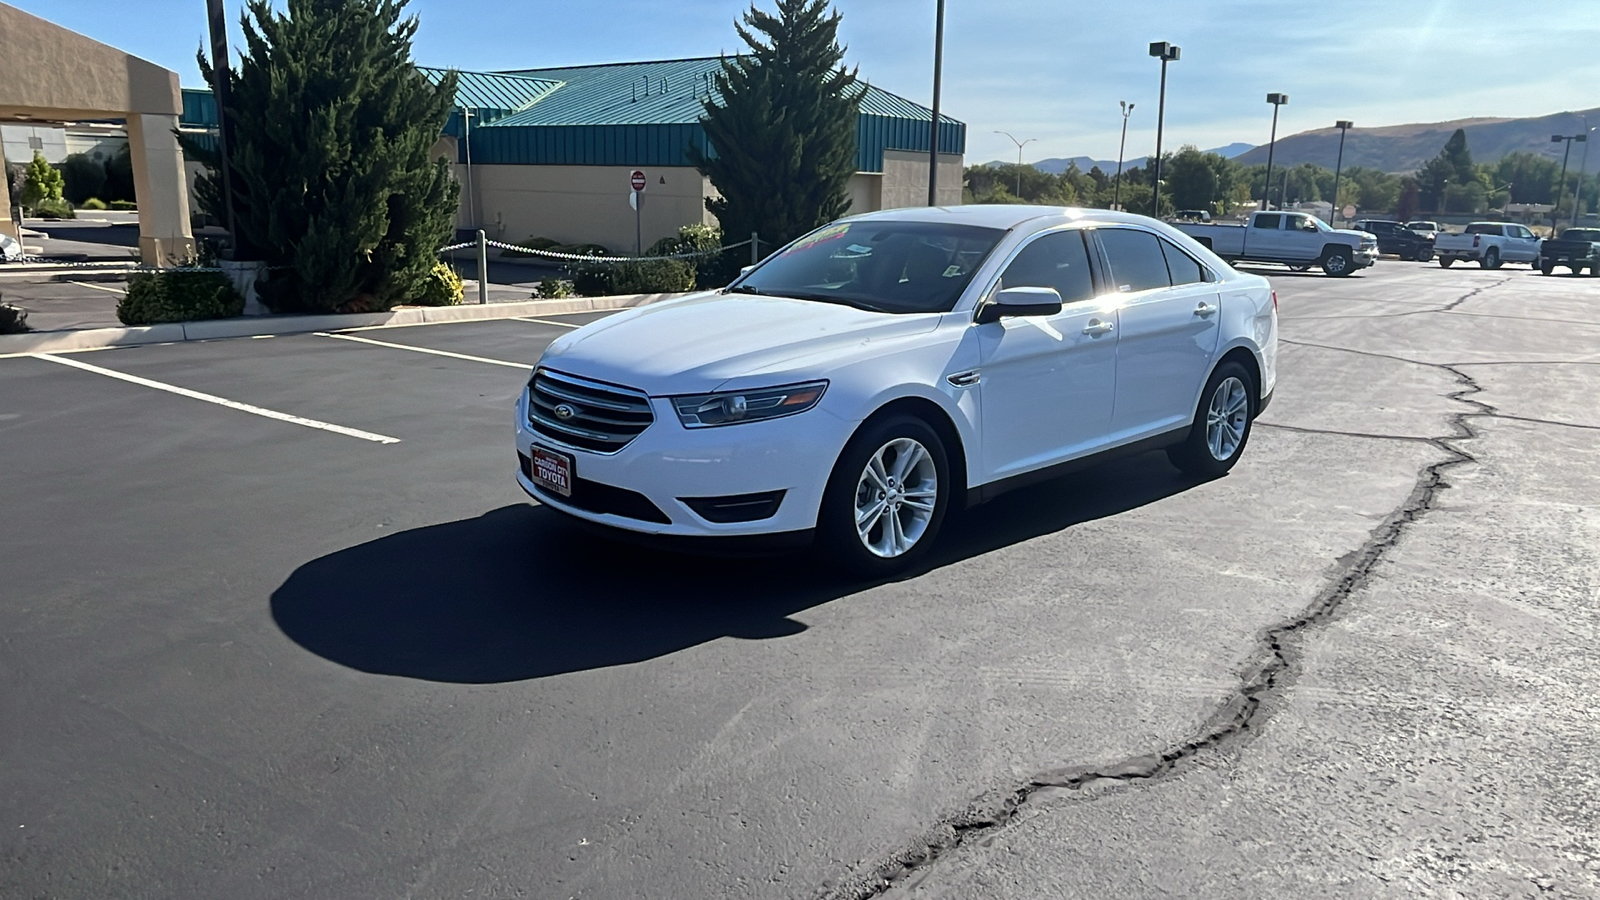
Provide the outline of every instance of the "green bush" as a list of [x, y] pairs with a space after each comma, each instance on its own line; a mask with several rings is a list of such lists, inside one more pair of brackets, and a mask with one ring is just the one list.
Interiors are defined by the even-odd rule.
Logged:
[[639, 261], [608, 263], [584, 263], [575, 267], [573, 283], [579, 295], [590, 296], [682, 292], [692, 290], [695, 282], [695, 270], [693, 266], [680, 260], [662, 259], [651, 259]]
[[36, 209], [43, 204], [63, 201], [63, 178], [60, 172], [51, 166], [40, 152], [34, 151], [32, 161], [27, 165], [19, 198], [21, 205], [26, 209]]
[[423, 283], [420, 295], [413, 298], [412, 303], [424, 306], [447, 306], [460, 305], [464, 298], [464, 287], [461, 277], [448, 265], [440, 261], [434, 265], [429, 276]]
[[615, 255], [607, 248], [601, 245], [589, 243], [583, 244], [559, 244], [546, 248], [551, 252], [573, 255], [606, 257]]
[[110, 201], [109, 208], [116, 211], [132, 211], [137, 210], [137, 203], [133, 201], [123, 200], [118, 199]]
[[575, 290], [573, 282], [555, 277], [546, 277], [539, 280], [534, 293], [535, 299], [555, 299], [568, 298], [574, 296]]
[[75, 153], [66, 157], [59, 170], [64, 181], [63, 198], [77, 206], [86, 206], [89, 200], [98, 198], [104, 188], [107, 178], [105, 167], [99, 162], [83, 153]]
[[76, 214], [71, 204], [62, 199], [51, 199], [38, 202], [33, 208], [34, 217], [42, 219], [76, 219]]
[[242, 315], [245, 301], [225, 275], [218, 272], [170, 269], [151, 273], [137, 273], [130, 278], [127, 292], [117, 305], [117, 316], [123, 324], [133, 326], [231, 317]]
[[[559, 245], [557, 241], [543, 237], [530, 237], [522, 241], [517, 245], [534, 250], [543, 250], [547, 251]], [[501, 258], [528, 258], [536, 255], [516, 250], [503, 250]]]
[[5, 303], [0, 299], [0, 334], [14, 334], [26, 332], [31, 329], [27, 324], [27, 311], [13, 305]]
[[80, 204], [80, 208], [85, 210], [102, 211], [108, 208], [106, 202], [96, 197], [90, 197]]

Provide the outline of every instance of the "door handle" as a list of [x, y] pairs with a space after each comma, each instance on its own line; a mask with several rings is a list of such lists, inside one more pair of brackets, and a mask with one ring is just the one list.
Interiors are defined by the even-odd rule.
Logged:
[[1200, 302], [1197, 306], [1194, 312], [1195, 315], [1203, 318], [1208, 317], [1216, 312], [1218, 308], [1216, 305], [1208, 304], [1204, 302]]
[[1091, 319], [1085, 328], [1083, 329], [1082, 333], [1096, 336], [1105, 334], [1114, 330], [1114, 324], [1097, 319]]

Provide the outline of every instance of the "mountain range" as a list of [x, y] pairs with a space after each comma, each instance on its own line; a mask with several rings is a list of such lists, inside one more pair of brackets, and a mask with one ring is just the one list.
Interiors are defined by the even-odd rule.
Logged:
[[[1528, 151], [1559, 160], [1565, 145], [1549, 141], [1552, 134], [1573, 135], [1585, 132], [1585, 116], [1600, 129], [1600, 108], [1521, 118], [1479, 118], [1350, 129], [1345, 140], [1342, 165], [1367, 167], [1398, 174], [1410, 173], [1438, 154], [1455, 130], [1463, 128], [1475, 163], [1492, 163], [1515, 151]], [[1275, 166], [1312, 163], [1332, 170], [1338, 161], [1340, 132], [1335, 128], [1322, 128], [1279, 137], [1273, 154]], [[1082, 157], [1044, 159], [1032, 164], [1043, 171], [1058, 175], [1074, 163], [1084, 172], [1097, 165], [1108, 174], [1116, 171], [1116, 162]], [[1249, 166], [1267, 162], [1268, 148], [1240, 142], [1209, 150]], [[1577, 168], [1583, 147], [1574, 145], [1570, 167]], [[1145, 156], [1124, 160], [1124, 167], [1143, 166]], [[997, 161], [988, 165], [1008, 164]]]

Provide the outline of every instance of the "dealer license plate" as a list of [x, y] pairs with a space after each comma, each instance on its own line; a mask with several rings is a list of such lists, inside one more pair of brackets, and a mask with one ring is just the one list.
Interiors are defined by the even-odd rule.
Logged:
[[532, 449], [532, 479], [535, 484], [562, 497], [571, 497], [574, 472], [574, 460], [572, 456], [535, 445]]

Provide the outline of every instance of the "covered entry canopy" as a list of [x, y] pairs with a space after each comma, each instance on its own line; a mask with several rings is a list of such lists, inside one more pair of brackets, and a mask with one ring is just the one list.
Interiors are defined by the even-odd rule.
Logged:
[[[83, 120], [123, 119], [128, 134], [139, 213], [141, 258], [146, 265], [167, 265], [187, 259], [195, 249], [189, 222], [189, 204], [182, 155], [174, 134], [181, 109], [178, 74], [0, 2], [0, 121], [15, 123], [55, 123]], [[0, 230], [18, 238], [18, 224], [11, 220], [12, 201], [5, 178], [0, 178]]]

